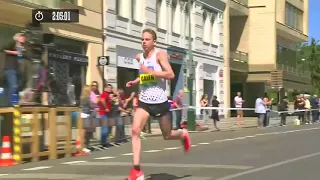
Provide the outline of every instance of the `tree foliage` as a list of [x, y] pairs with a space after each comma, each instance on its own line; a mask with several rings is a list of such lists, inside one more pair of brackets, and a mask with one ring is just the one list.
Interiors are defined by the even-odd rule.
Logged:
[[318, 94], [320, 91], [320, 46], [318, 43], [319, 41], [315, 40], [317, 39], [312, 38], [310, 44], [300, 44], [298, 50], [300, 50], [300, 52], [297, 58], [301, 58], [305, 60], [299, 62], [301, 68], [301, 65], [308, 68], [305, 70], [309, 70], [311, 74], [311, 79], [314, 89]]

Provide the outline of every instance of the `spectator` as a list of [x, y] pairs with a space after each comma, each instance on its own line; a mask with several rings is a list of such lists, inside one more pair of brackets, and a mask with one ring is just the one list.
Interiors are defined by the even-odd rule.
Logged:
[[[213, 109], [212, 112], [212, 116], [210, 117], [212, 117], [214, 124], [214, 126], [219, 132], [220, 130], [217, 125], [218, 124], [216, 123], [220, 121], [219, 114], [219, 110], [217, 109]], [[220, 102], [217, 100], [217, 96], [213, 96], [212, 103], [212, 107], [219, 107]]]
[[235, 96], [234, 100], [235, 108], [237, 108], [237, 124], [238, 126], [243, 125], [244, 125], [243, 116], [244, 115], [243, 112], [242, 107], [243, 109], [243, 102], [244, 104], [245, 100], [244, 101], [241, 95], [241, 92], [237, 92], [237, 96]]
[[111, 120], [108, 119], [111, 114], [111, 102], [110, 95], [113, 94], [112, 91], [113, 86], [109, 84], [105, 87], [104, 88], [104, 92], [101, 94], [99, 104], [99, 113], [101, 121], [101, 145], [106, 146], [108, 146], [107, 139], [107, 138], [109, 134], [112, 129], [113, 128], [109, 127], [109, 122], [107, 122]]
[[319, 100], [317, 96], [318, 95], [314, 95], [310, 102], [311, 103], [312, 113], [312, 119], [313, 123], [316, 123], [319, 119]]
[[176, 115], [176, 127], [177, 129], [181, 129], [182, 113], [182, 109], [179, 108], [183, 108], [182, 100], [184, 91], [182, 90], [180, 90], [177, 96], [173, 101], [173, 108], [177, 108], [179, 110], [174, 110]]
[[82, 137], [84, 137], [84, 143], [85, 147], [84, 147], [83, 151], [87, 153], [91, 151], [88, 149], [90, 141], [91, 137], [92, 139], [92, 134], [93, 132], [90, 120], [92, 120], [92, 118], [95, 118], [93, 113], [96, 109], [97, 108], [96, 103], [93, 103], [90, 99], [90, 94], [91, 90], [90, 86], [85, 86], [83, 88], [80, 100], [82, 111], [83, 116], [82, 116], [84, 128], [82, 132]]
[[278, 105], [278, 110], [281, 114], [280, 113], [281, 119], [280, 126], [286, 126], [286, 117], [288, 113], [287, 110], [288, 112], [288, 101], [286, 95], [280, 102], [279, 107]]
[[264, 125], [263, 121], [264, 122], [267, 110], [266, 106], [267, 102], [264, 101], [262, 96], [256, 99], [255, 106], [255, 113], [257, 114], [258, 118], [257, 122], [258, 128], [262, 128]]
[[[202, 107], [206, 107], [210, 106], [208, 104], [208, 96], [209, 95], [206, 94], [202, 95], [202, 96], [200, 100], [200, 106]], [[201, 109], [200, 112], [201, 116], [202, 114], [202, 119], [205, 120], [206, 120], [206, 118], [208, 114], [208, 110], [206, 109]]]

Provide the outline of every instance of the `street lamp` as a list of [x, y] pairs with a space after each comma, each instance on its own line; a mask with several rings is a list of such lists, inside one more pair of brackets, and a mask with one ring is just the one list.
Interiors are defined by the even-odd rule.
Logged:
[[[191, 36], [191, 12], [192, 4], [191, 0], [188, 0], [188, 10], [189, 8], [188, 15], [188, 19], [189, 23], [188, 29], [189, 33], [188, 42], [188, 61], [187, 66], [189, 70], [188, 79], [189, 98], [189, 106], [194, 106], [193, 97], [193, 84], [195, 77], [195, 69], [193, 60]], [[193, 131], [196, 129], [195, 116], [195, 109], [191, 108], [188, 108], [188, 111], [187, 116], [188, 114], [187, 123], [188, 129]]]

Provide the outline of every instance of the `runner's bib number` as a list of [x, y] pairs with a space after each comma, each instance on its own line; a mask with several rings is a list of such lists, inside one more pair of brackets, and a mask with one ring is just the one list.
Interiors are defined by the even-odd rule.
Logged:
[[140, 84], [145, 85], [149, 84], [153, 84], [157, 82], [156, 79], [157, 78], [153, 75], [149, 74], [140, 74]]

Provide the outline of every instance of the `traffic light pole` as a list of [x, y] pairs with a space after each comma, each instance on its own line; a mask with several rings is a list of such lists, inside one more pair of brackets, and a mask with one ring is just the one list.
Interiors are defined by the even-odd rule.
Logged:
[[[188, 77], [188, 81], [189, 99], [189, 106], [194, 106], [193, 97], [193, 84], [195, 77], [195, 71], [194, 67], [192, 47], [191, 36], [191, 9], [192, 3], [191, 5], [191, 0], [188, 0], [188, 6], [189, 12], [188, 10], [189, 16], [189, 20], [188, 18], [189, 24], [188, 29], [189, 33], [188, 42], [188, 60], [189, 62], [187, 63], [189, 71]], [[195, 110], [196, 109], [190, 108], [188, 110], [187, 116], [188, 114], [187, 122], [188, 130], [194, 131], [196, 129], [195, 114]]]

